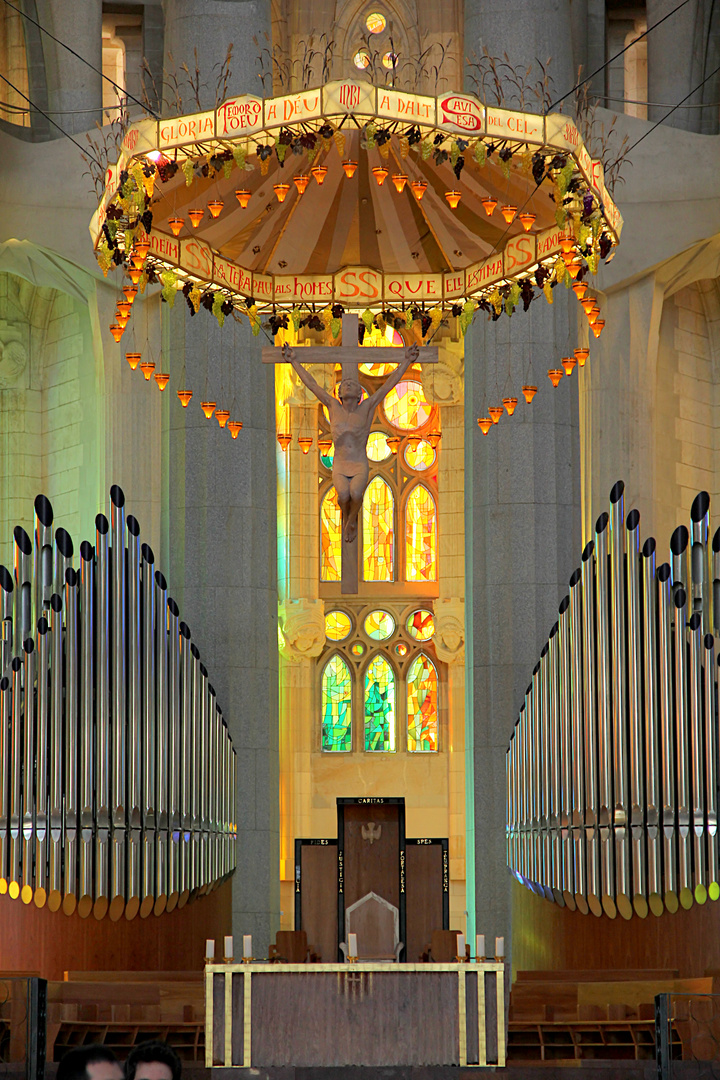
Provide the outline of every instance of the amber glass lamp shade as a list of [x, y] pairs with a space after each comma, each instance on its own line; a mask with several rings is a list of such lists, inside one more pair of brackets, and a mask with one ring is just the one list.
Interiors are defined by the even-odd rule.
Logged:
[[177, 395], [183, 407], [183, 408], [187, 408], [190, 401], [193, 395], [191, 391], [185, 390], [177, 390]]
[[251, 191], [242, 189], [240, 190], [236, 190], [235, 193], [238, 202], [243, 209], [247, 207], [251, 198]]
[[126, 359], [130, 366], [133, 371], [136, 370], [141, 360], [141, 353], [137, 352], [126, 352]]
[[227, 426], [231, 433], [232, 438], [236, 439], [243, 425], [242, 422], [236, 421], [229, 421]]
[[143, 272], [141, 268], [131, 267], [128, 272], [130, 278], [134, 285], [137, 285], [141, 278]]
[[600, 313], [600, 309], [599, 304], [595, 303], [594, 307], [587, 313], [588, 321], [591, 327], [596, 323], [599, 317]]
[[298, 437], [298, 443], [302, 450], [303, 454], [307, 455], [311, 446], [313, 441], [311, 436], [305, 435]]
[[581, 302], [587, 291], [587, 283], [580, 281], [573, 284], [572, 288], [578, 300]]
[[512, 416], [518, 403], [518, 399], [514, 397], [507, 397], [503, 399], [503, 404], [509, 416]]
[[422, 198], [427, 188], [427, 182], [423, 180], [410, 181], [410, 186], [414, 194], [419, 202]]
[[154, 377], [161, 392], [165, 390], [170, 378], [169, 373], [155, 373]]
[[354, 160], [348, 159], [342, 162], [342, 167], [344, 171], [347, 178], [350, 179], [353, 177], [358, 166], [358, 162]]
[[557, 388], [558, 385], [563, 376], [563, 372], [562, 369], [548, 369], [548, 376], [554, 388]]
[[383, 186], [384, 182], [388, 175], [388, 170], [382, 166], [376, 166], [372, 168], [372, 172], [379, 186]]
[[390, 436], [386, 438], [387, 444], [393, 454], [397, 454], [400, 445], [402, 440], [400, 436]]
[[441, 431], [431, 431], [425, 436], [428, 442], [435, 451], [440, 443], [441, 437]]
[[283, 203], [290, 189], [290, 184], [280, 183], [273, 186], [279, 203]]
[[517, 207], [512, 205], [506, 205], [501, 208], [501, 213], [507, 224], [510, 224], [514, 219], [517, 213]]
[[291, 441], [291, 435], [287, 433], [278, 433], [277, 438], [283, 452], [286, 452], [289, 445]]
[[150, 248], [150, 241], [146, 235], [136, 239], [134, 246], [136, 252], [144, 258], [147, 254]]
[[168, 223], [174, 236], [177, 237], [181, 231], [184, 223], [184, 219], [177, 217], [172, 217], [168, 219]]
[[580, 270], [580, 266], [579, 262], [573, 259], [568, 263], [566, 265], [567, 270], [573, 280], [576, 278]]
[[560, 244], [563, 254], [568, 254], [572, 252], [575, 246], [575, 240], [571, 237], [565, 237], [560, 240]]
[[136, 251], [132, 251], [130, 258], [131, 264], [133, 268], [142, 270], [146, 257], [147, 256]]
[[155, 363], [151, 361], [145, 361], [140, 364], [140, 368], [144, 375], [146, 381], [149, 381], [154, 371], [155, 367]]
[[214, 412], [216, 407], [216, 402], [212, 401], [201, 401], [201, 407], [204, 414], [207, 419], [210, 419]]
[[492, 418], [488, 417], [481, 417], [483, 418], [478, 418], [477, 422], [483, 434], [483, 435], [487, 435], [489, 431], [493, 424]]
[[579, 366], [583, 368], [589, 356], [589, 349], [585, 348], [575, 348], [574, 353], [575, 357]]
[[532, 213], [524, 212], [517, 215], [525, 231], [530, 231], [536, 219], [536, 215]]
[[116, 306], [117, 307], [117, 311], [127, 318], [129, 318], [132, 304], [130, 301], [124, 300], [126, 301], [119, 301]]
[[139, 289], [136, 286], [132, 285], [129, 286], [125, 285], [122, 290], [129, 304], [132, 305]]
[[408, 177], [403, 174], [394, 174], [392, 177], [392, 181], [396, 189], [399, 194], [403, 191], [408, 181]]
[[118, 311], [115, 315], [116, 321], [124, 330], [129, 320], [129, 315], [122, 313]]
[[524, 397], [527, 403], [530, 404], [537, 392], [537, 386], [529, 385], [525, 385], [521, 388]]
[[488, 407], [488, 412], [494, 424], [499, 423], [499, 420], [503, 414], [503, 408], [499, 406], [495, 406], [493, 407]]
[[461, 192], [453, 190], [445, 192], [445, 197], [447, 201], [452, 209], [456, 209], [461, 199]]
[[188, 214], [191, 220], [193, 228], [197, 229], [204, 215], [204, 211], [198, 208], [196, 209], [189, 209]]
[[598, 318], [592, 325], [592, 330], [595, 337], [599, 338], [600, 335], [605, 324], [605, 320]]
[[593, 311], [595, 307], [595, 298], [586, 297], [581, 299], [581, 305], [586, 315], [590, 315], [591, 311]]
[[293, 179], [299, 194], [302, 195], [310, 182], [310, 177], [305, 174], [298, 174]]
[[326, 166], [316, 166], [312, 168], [311, 172], [317, 183], [322, 186], [326, 177], [328, 170]]
[[483, 208], [488, 216], [491, 216], [495, 209], [497, 205], [497, 200], [487, 197], [481, 200]]
[[220, 427], [223, 428], [225, 427], [230, 415], [229, 410], [221, 409], [216, 409], [215, 415]]
[[319, 451], [323, 454], [327, 454], [332, 446], [332, 440], [330, 436], [326, 434], [318, 435], [317, 443]]
[[124, 327], [117, 323], [110, 324], [110, 331], [115, 341], [119, 343], [120, 337], [121, 338], [124, 331]]
[[224, 201], [217, 199], [219, 200], [212, 200], [208, 202], [208, 208], [213, 218], [217, 218], [220, 214], [224, 206]]
[[564, 357], [561, 359], [561, 363], [566, 376], [570, 376], [577, 363], [575, 357]]

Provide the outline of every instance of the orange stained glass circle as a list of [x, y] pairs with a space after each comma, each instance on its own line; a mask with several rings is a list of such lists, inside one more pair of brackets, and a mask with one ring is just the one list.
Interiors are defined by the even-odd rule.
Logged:
[[344, 611], [334, 610], [326, 614], [325, 621], [326, 636], [329, 640], [336, 641], [342, 641], [350, 634], [352, 627], [352, 623], [350, 618]]
[[421, 641], [425, 641], [429, 640], [433, 637], [435, 630], [433, 613], [425, 609], [418, 609], [409, 616], [406, 623], [407, 632], [416, 640]]
[[386, 28], [387, 22], [385, 16], [378, 12], [371, 12], [366, 19], [366, 27], [369, 32], [373, 34], [379, 34]]
[[430, 419], [432, 408], [425, 398], [424, 391], [421, 383], [413, 380], [403, 380], [385, 396], [383, 407], [386, 418], [391, 425], [399, 430], [410, 431], [423, 427]]
[[363, 70], [369, 66], [370, 58], [367, 52], [363, 50], [359, 50], [353, 57], [353, 62], [356, 68]]
[[419, 472], [429, 469], [434, 463], [436, 459], [436, 452], [427, 440], [422, 439], [416, 444], [408, 443], [404, 452], [405, 461], [409, 468]]

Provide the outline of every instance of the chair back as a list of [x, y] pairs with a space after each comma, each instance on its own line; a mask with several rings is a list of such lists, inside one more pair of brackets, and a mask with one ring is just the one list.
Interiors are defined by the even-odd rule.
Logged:
[[278, 959], [290, 963], [305, 963], [307, 959], [308, 947], [306, 931], [302, 930], [276, 931], [276, 946]]
[[383, 960], [396, 958], [399, 941], [399, 911], [395, 906], [371, 891], [346, 910], [346, 934], [357, 933], [358, 959]]
[[431, 961], [442, 963], [451, 963], [455, 961], [457, 954], [457, 939], [461, 931], [451, 930], [433, 930], [431, 940], [430, 957]]

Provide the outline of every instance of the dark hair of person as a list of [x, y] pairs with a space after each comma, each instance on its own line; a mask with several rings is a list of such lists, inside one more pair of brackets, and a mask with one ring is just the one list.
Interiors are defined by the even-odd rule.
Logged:
[[147, 1041], [132, 1048], [129, 1053], [125, 1065], [125, 1074], [126, 1080], [134, 1080], [137, 1066], [142, 1063], [160, 1062], [168, 1066], [172, 1074], [172, 1080], [180, 1080], [182, 1068], [180, 1059], [177, 1054], [165, 1041]]
[[114, 1053], [108, 1047], [96, 1044], [73, 1048], [64, 1055], [58, 1066], [56, 1080], [87, 1080], [88, 1072], [88, 1066], [98, 1062], [105, 1062], [117, 1065], [117, 1059]]

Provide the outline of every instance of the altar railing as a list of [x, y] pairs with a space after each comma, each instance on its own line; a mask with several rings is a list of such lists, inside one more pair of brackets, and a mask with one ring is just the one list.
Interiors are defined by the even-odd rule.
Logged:
[[504, 964], [495, 962], [471, 964], [385, 964], [360, 962], [352, 964], [210, 964], [206, 966], [206, 1067], [268, 1067], [292, 1064], [298, 1067], [425, 1065], [506, 1065]]

